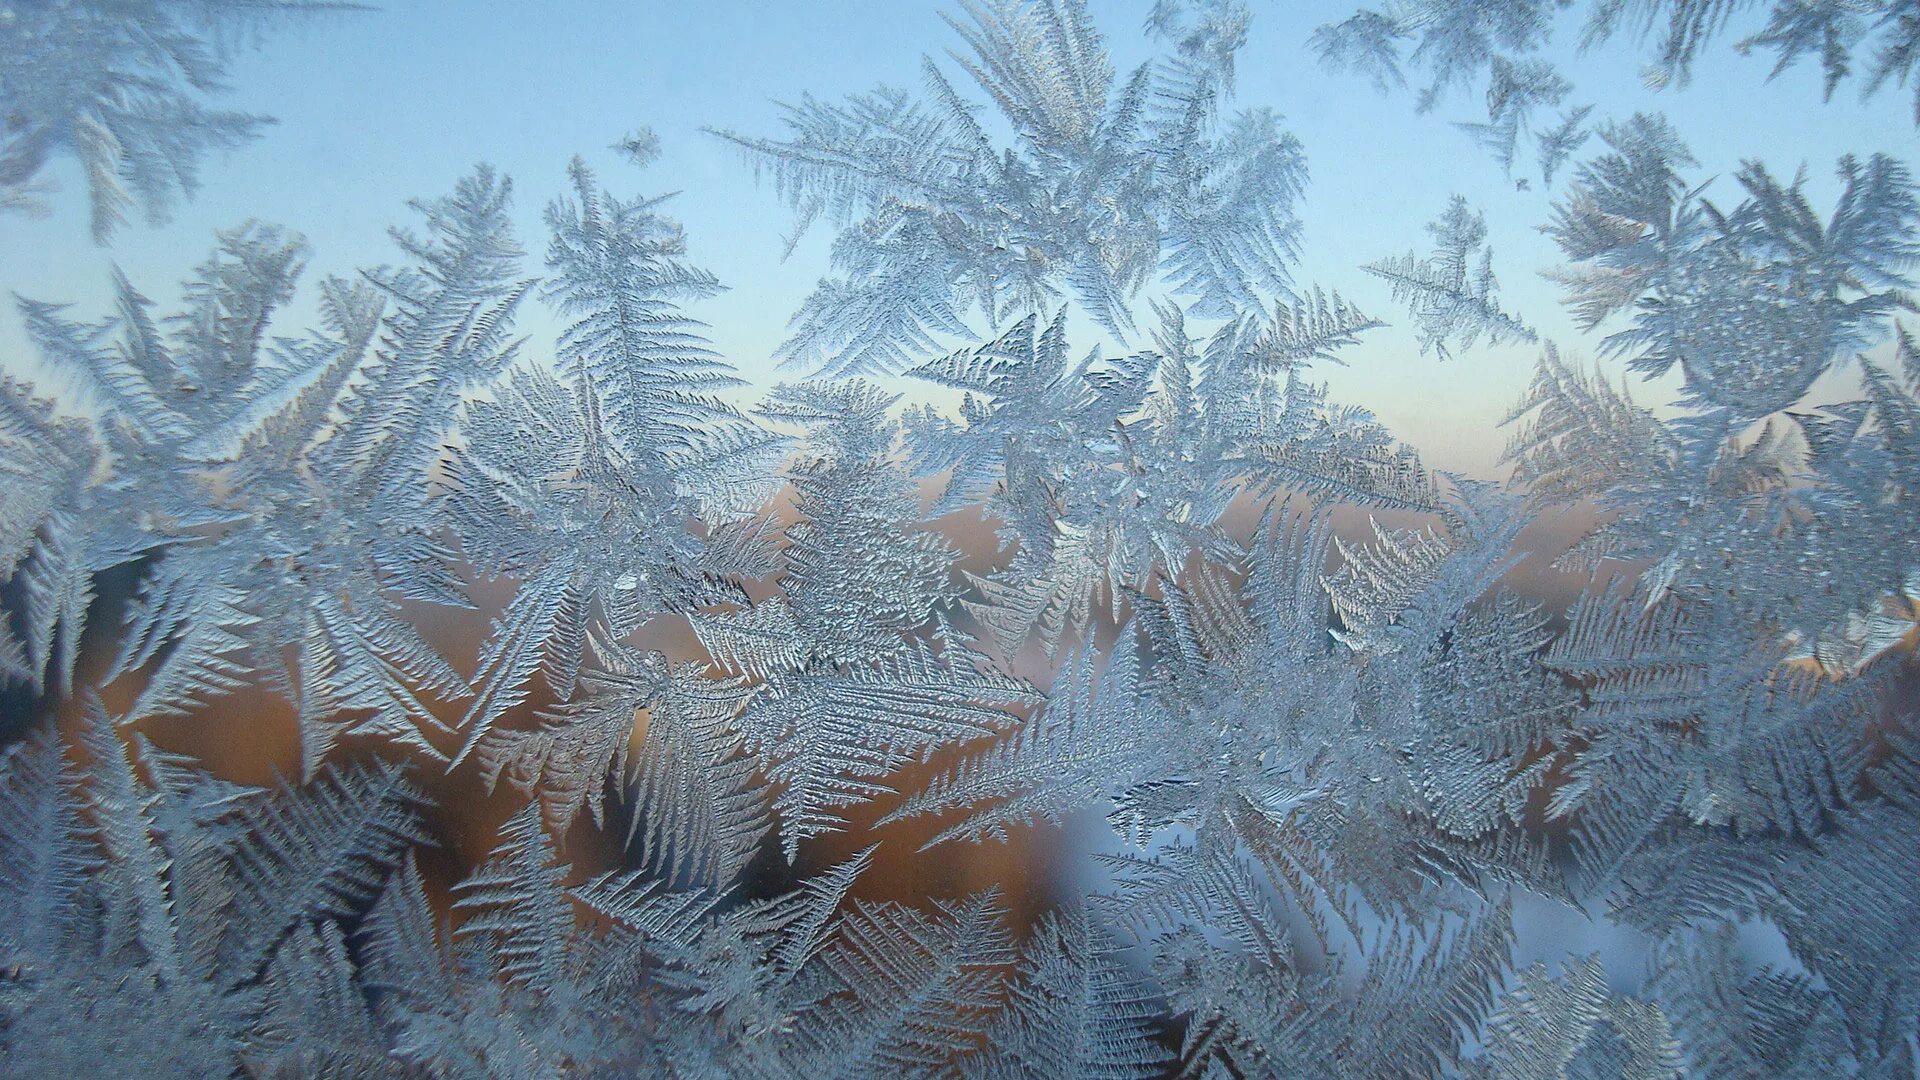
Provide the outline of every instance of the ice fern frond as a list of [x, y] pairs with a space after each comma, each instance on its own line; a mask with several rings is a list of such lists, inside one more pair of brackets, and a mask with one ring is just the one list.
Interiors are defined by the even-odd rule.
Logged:
[[716, 687], [693, 665], [676, 666], [668, 690], [649, 704], [638, 746], [630, 752], [628, 789], [632, 805], [629, 838], [637, 843], [639, 859], [671, 880], [689, 879], [719, 886], [731, 882], [759, 850], [761, 840], [772, 826], [765, 795], [757, 780], [764, 760], [748, 752], [745, 738], [735, 725], [736, 696]]
[[239, 971], [257, 970], [272, 955], [291, 928], [315, 920], [355, 915], [378, 891], [405, 852], [430, 840], [418, 813], [426, 800], [405, 778], [404, 767], [385, 764], [371, 769], [328, 773], [310, 785], [243, 814], [235, 824], [246, 832], [249, 841], [235, 851], [233, 871], [237, 896], [227, 933], [234, 946], [227, 963]]
[[1499, 1007], [1488, 1022], [1489, 1034], [1481, 1054], [1470, 1062], [1467, 1075], [1480, 1080], [1564, 1080], [1591, 1075], [1619, 1076], [1623, 1080], [1673, 1080], [1682, 1074], [1683, 1061], [1668, 1018], [1652, 1003], [1610, 993], [1598, 956], [1564, 959], [1559, 976], [1550, 976], [1544, 964], [1536, 964], [1518, 974], [1516, 984], [1501, 997]]
[[895, 659], [843, 672], [800, 673], [772, 680], [742, 704], [738, 719], [750, 748], [766, 762], [766, 775], [780, 786], [775, 798], [783, 847], [792, 858], [799, 840], [844, 828], [843, 810], [894, 792], [887, 778], [904, 764], [924, 758], [931, 747], [992, 734], [1012, 723], [1008, 707], [1031, 702], [1031, 692], [1024, 684], [990, 672], [974, 671], [918, 647]]
[[1083, 2], [996, 1], [963, 5], [964, 17], [948, 19], [966, 48], [950, 55], [1019, 137], [1003, 151], [937, 65], [927, 63], [928, 104], [888, 88], [832, 106], [808, 99], [788, 110], [789, 138], [773, 140], [720, 132], [772, 176], [805, 225], [823, 214], [844, 227], [833, 249], [837, 276], [823, 280], [798, 314], [781, 356], [832, 375], [894, 374], [936, 348], [939, 338], [972, 334], [966, 316], [977, 309], [991, 327], [1041, 309], [1063, 292], [1117, 337], [1132, 331], [1129, 300], [1159, 274], [1213, 316], [1286, 293], [1300, 227], [1292, 208], [1306, 175], [1302, 148], [1270, 112], [1248, 111], [1216, 125], [1215, 108], [1243, 35], [1229, 12], [1176, 37], [1176, 55], [1157, 78], [1150, 65], [1119, 78]]
[[49, 728], [8, 749], [0, 777], [0, 901], [6, 916], [0, 938], [14, 966], [29, 957], [48, 955], [73, 929], [79, 899], [100, 862], [92, 840], [94, 835], [83, 814], [85, 801], [80, 772], [66, 757], [62, 743]]
[[476, 753], [486, 783], [495, 784], [503, 776], [521, 793], [540, 796], [555, 833], [564, 836], [581, 810], [588, 810], [596, 824], [606, 824], [605, 791], [610, 775], [624, 774], [638, 715], [665, 694], [669, 679], [661, 658], [593, 635], [588, 639], [598, 663], [582, 672], [578, 697], [539, 715], [539, 726], [530, 730], [494, 728], [477, 744]]
[[1127, 966], [1115, 942], [1082, 907], [1050, 915], [1032, 932], [1022, 949], [1008, 1004], [987, 1032], [988, 1052], [966, 1060], [961, 1071], [971, 1080], [1042, 1076], [1074, 1080], [1146, 1080], [1163, 1075], [1171, 1057], [1154, 1030], [1160, 1003]]
[[546, 261], [556, 275], [541, 290], [561, 312], [577, 319], [560, 337], [558, 356], [597, 392], [603, 426], [634, 470], [663, 469], [682, 493], [699, 498], [718, 515], [756, 505], [770, 490], [764, 478], [779, 440], [759, 431], [718, 395], [742, 382], [707, 346], [698, 323], [680, 312], [679, 304], [715, 294], [723, 288], [711, 274], [684, 261], [686, 241], [680, 225], [658, 212], [664, 198], [623, 201], [599, 191], [585, 163], [576, 158], [569, 169], [577, 200], [559, 199], [547, 206], [546, 219], [553, 236]]
[[1003, 969], [1013, 958], [998, 897], [990, 892], [925, 913], [893, 904], [859, 904], [841, 922], [819, 959], [824, 978], [819, 987], [820, 997], [798, 1014], [783, 1064], [795, 1075], [835, 1075], [858, 1079], [934, 1071], [981, 1044], [985, 1018], [999, 1001], [1004, 980]]
[[1357, 992], [1352, 1015], [1356, 1017], [1395, 1015], [1408, 1018], [1408, 1023], [1375, 1026], [1359, 1019], [1350, 1046], [1352, 1075], [1436, 1075], [1457, 1055], [1463, 1033], [1476, 1029], [1494, 1009], [1496, 989], [1509, 970], [1512, 939], [1511, 904], [1509, 900], [1472, 915], [1449, 939], [1435, 931], [1425, 943], [1402, 931], [1381, 944]]
[[[1515, 61], [1496, 56], [1490, 61], [1487, 94], [1487, 121], [1460, 123], [1458, 127], [1475, 137], [1501, 167], [1510, 180], [1522, 132], [1532, 129], [1532, 114], [1538, 107], [1559, 105], [1572, 90], [1572, 84], [1549, 63], [1542, 61]], [[1543, 180], [1550, 182], [1555, 161], [1546, 155], [1557, 154], [1563, 158], [1577, 143], [1577, 117], [1550, 131], [1539, 131], [1536, 136], [1541, 141]]]
[[1068, 814], [1125, 785], [1129, 776], [1152, 776], [1154, 761], [1152, 734], [1137, 697], [1139, 659], [1127, 628], [1102, 672], [1096, 675], [1094, 658], [1088, 652], [1066, 659], [1058, 682], [1041, 711], [1004, 740], [954, 766], [901, 803], [881, 823], [966, 809], [968, 816], [940, 831], [922, 846], [929, 847], [953, 840], [1006, 839], [1010, 827], [1042, 821], [1063, 822]]
[[459, 180], [452, 195], [410, 204], [425, 219], [424, 235], [395, 229], [392, 238], [411, 264], [368, 272], [367, 278], [390, 302], [375, 353], [343, 403], [343, 431], [323, 446], [322, 466], [335, 476], [352, 476], [367, 495], [393, 500], [397, 508], [410, 508], [425, 500], [442, 442], [455, 423], [463, 395], [490, 382], [512, 363], [520, 344], [510, 336], [516, 311], [534, 283], [518, 275], [522, 252], [508, 217], [513, 184], [486, 165]]
[[1509, 341], [1533, 342], [1537, 338], [1532, 330], [1497, 307], [1490, 246], [1475, 257], [1487, 237], [1484, 216], [1470, 208], [1463, 196], [1455, 195], [1442, 216], [1427, 227], [1437, 242], [1436, 254], [1424, 259], [1413, 253], [1368, 264], [1363, 269], [1389, 283], [1393, 300], [1406, 304], [1420, 326], [1420, 350], [1432, 349], [1441, 361], [1450, 357], [1449, 340], [1461, 348], [1471, 348], [1484, 336], [1492, 346]]
[[534, 804], [507, 821], [488, 862], [458, 885], [454, 908], [472, 913], [457, 929], [462, 938], [482, 943], [501, 977], [511, 984], [539, 987], [558, 987], [567, 979], [575, 917], [572, 903], [562, 885], [571, 868], [561, 862]]
[[1675, 449], [1667, 429], [1647, 410], [1635, 404], [1624, 388], [1619, 389], [1563, 359], [1555, 347], [1546, 347], [1528, 393], [1512, 410], [1505, 423], [1519, 425], [1502, 458], [1514, 467], [1513, 478], [1543, 496], [1561, 500], [1604, 499], [1613, 491], [1657, 487], [1670, 477]]
[[0, 28], [0, 82], [8, 87], [10, 118], [0, 149], [0, 209], [35, 209], [46, 191], [41, 176], [56, 157], [74, 158], [86, 179], [93, 239], [103, 245], [136, 207], [153, 223], [164, 223], [177, 200], [196, 193], [202, 160], [211, 152], [239, 145], [257, 136], [272, 118], [210, 107], [207, 97], [223, 89], [235, 42], [305, 12], [354, 9], [363, 5], [315, 0], [252, 0], [194, 4], [161, 2], [120, 3], [93, 2], [21, 9]]

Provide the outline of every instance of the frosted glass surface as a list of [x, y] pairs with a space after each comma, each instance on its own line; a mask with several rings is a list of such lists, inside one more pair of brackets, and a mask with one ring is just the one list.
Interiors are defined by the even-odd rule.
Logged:
[[359, 4], [271, 0], [0, 0], [0, 478], [0, 1077], [1585, 1080], [1913, 1077], [1920, 1068], [1920, 427], [1920, 190], [1911, 172], [1920, 103], [1920, 4], [1912, 0], [1389, 0], [1376, 9], [1268, 0], [903, 0]]

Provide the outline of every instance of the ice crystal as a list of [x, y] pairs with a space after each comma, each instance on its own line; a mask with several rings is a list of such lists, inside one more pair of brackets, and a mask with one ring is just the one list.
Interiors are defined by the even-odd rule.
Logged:
[[[1908, 329], [1920, 194], [1895, 157], [1841, 157], [1826, 185], [1751, 161], [1716, 182], [1662, 117], [1596, 118], [1542, 54], [1561, 3], [1395, 3], [1320, 32], [1319, 51], [1391, 83], [1419, 74], [1424, 107], [1485, 77], [1488, 117], [1469, 126], [1510, 173], [1533, 138], [1568, 317], [1500, 306], [1487, 217], [1456, 195], [1431, 229], [1436, 250], [1367, 264], [1379, 295], [1296, 284], [1304, 151], [1266, 110], [1232, 111], [1255, 12], [1237, 0], [1159, 0], [1143, 27], [1155, 57], [1120, 75], [1089, 5], [1070, 0], [964, 3], [920, 99], [898, 90], [792, 106], [783, 138], [728, 134], [808, 223], [836, 228], [832, 275], [803, 303], [781, 354], [815, 376], [758, 388], [723, 359], [695, 315], [722, 288], [661, 198], [611, 195], [578, 158], [544, 212], [545, 271], [527, 265], [506, 176], [480, 165], [395, 232], [396, 263], [302, 286], [308, 241], [259, 222], [219, 233], [170, 315], [117, 272], [109, 318], [23, 298], [15, 306], [41, 371], [0, 373], [0, 672], [35, 715], [0, 756], [0, 1057], [10, 1075], [890, 1078], [1910, 1076], [1920, 1013], [1920, 771], [1910, 689], [1920, 589], [1920, 353]], [[129, 185], [162, 209], [206, 148], [250, 127], [198, 104], [220, 66], [201, 30], [308, 5], [87, 3], [0, 8], [0, 197], [14, 198], [59, 151], [88, 165], [100, 230], [118, 221]], [[1534, 380], [1509, 415], [1505, 479], [1434, 473], [1382, 423], [1319, 380], [1369, 362], [1382, 305], [1405, 305], [1422, 350], [1465, 366], [1491, 346], [1533, 346]], [[1776, 4], [1747, 46], [1820, 56], [1831, 92], [1870, 42], [1869, 86], [1906, 76], [1915, 19], [1906, 5]], [[1598, 2], [1588, 35], [1658, 35], [1662, 76], [1679, 83], [1739, 4]], [[1543, 910], [1644, 952], [1644, 973], [1592, 955], [1536, 964]], [[957, 871], [1040, 837], [1064, 872], [1016, 896]], [[214, 758], [233, 730], [267, 738], [279, 722], [289, 778], [236, 784]], [[661, 143], [642, 127], [612, 149], [645, 166]]]

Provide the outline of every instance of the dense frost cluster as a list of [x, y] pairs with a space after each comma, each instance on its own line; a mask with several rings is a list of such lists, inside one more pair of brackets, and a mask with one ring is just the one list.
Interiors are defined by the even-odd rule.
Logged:
[[[1467, 365], [1481, 343], [1534, 343], [1539, 370], [1508, 422], [1507, 480], [1434, 474], [1372, 416], [1315, 381], [1387, 316], [1307, 283], [1298, 214], [1307, 152], [1269, 109], [1236, 107], [1234, 65], [1254, 13], [1240, 0], [1159, 0], [1145, 29], [1159, 59], [1117, 72], [1081, 0], [981, 0], [954, 11], [952, 53], [927, 63], [923, 88], [796, 104], [778, 135], [725, 133], [800, 219], [834, 228], [833, 269], [796, 315], [783, 355], [803, 378], [752, 397], [686, 309], [718, 288], [658, 199], [612, 195], [576, 160], [530, 257], [509, 221], [513, 184], [485, 166], [414, 210], [389, 267], [307, 283], [307, 241], [261, 223], [222, 233], [169, 314], [121, 276], [112, 313], [17, 302], [46, 384], [0, 367], [0, 671], [35, 708], [0, 761], [0, 1074], [212, 1077], [1575, 1078], [1914, 1076], [1920, 1011], [1920, 755], [1910, 659], [1920, 594], [1920, 347], [1901, 326], [1920, 245], [1920, 193], [1896, 159], [1841, 159], [1828, 201], [1756, 164], [1712, 184], [1658, 115], [1532, 117], [1573, 90], [1538, 54], [1562, 0], [1397, 3], [1326, 28], [1316, 46], [1391, 83], [1424, 71], [1423, 108], [1451, 88], [1486, 85], [1490, 116], [1473, 131], [1511, 169], [1520, 133], [1535, 132], [1568, 309], [1591, 338], [1557, 343], [1499, 303], [1484, 219], [1456, 197], [1431, 227], [1431, 249], [1368, 264], [1438, 361]], [[0, 2], [0, 200], [21, 201], [53, 155], [80, 159], [102, 238], [137, 204], [162, 213], [206, 150], [250, 134], [259, 120], [205, 108], [236, 23], [309, 6], [226, 0]], [[1111, 824], [1087, 874], [1027, 921], [999, 893], [876, 901], [859, 884], [898, 822], [920, 822], [928, 855], [1086, 821]], [[1904, 81], [1920, 48], [1920, 9], [1903, 0], [1790, 0], [1744, 46], [1819, 56], [1829, 80]], [[298, 716], [299, 772], [271, 791], [229, 783], [151, 730], [266, 690]], [[1606, 971], [1597, 955], [1516, 965], [1513, 919], [1519, 901], [1560, 905], [1652, 941], [1650, 971]], [[1741, 6], [1723, 0], [1593, 0], [1590, 37], [1653, 28], [1662, 76], [1677, 81]], [[450, 893], [432, 884], [429, 794], [464, 776], [522, 805]], [[1590, 582], [1566, 611], [1520, 595], [1515, 566], [1554, 555]], [[483, 604], [493, 620], [476, 658], [434, 640], [435, 612]], [[573, 870], [563, 851], [584, 830], [626, 846], [617, 870]], [[1542, 522], [1579, 533], [1563, 551], [1527, 555], [1519, 533]], [[515, 319], [534, 304], [558, 314], [558, 341], [522, 338]], [[1658, 409], [1633, 400], [1623, 374], [1681, 388]], [[986, 521], [996, 542], [969, 556], [955, 523]], [[304, 288], [322, 316], [303, 330], [281, 312]], [[1809, 398], [1834, 373], [1850, 400]], [[1756, 927], [1785, 946], [1756, 960]]]

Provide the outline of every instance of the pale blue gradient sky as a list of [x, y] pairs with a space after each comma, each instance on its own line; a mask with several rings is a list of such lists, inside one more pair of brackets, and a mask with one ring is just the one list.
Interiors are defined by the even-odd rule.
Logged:
[[[75, 301], [86, 316], [108, 311], [107, 268], [114, 261], [163, 304], [209, 245], [212, 230], [257, 217], [303, 232], [315, 248], [310, 276], [392, 260], [386, 226], [410, 222], [406, 199], [437, 194], [482, 159], [512, 175], [529, 274], [540, 272], [545, 243], [539, 212], [564, 186], [566, 161], [582, 152], [614, 193], [682, 192], [671, 208], [686, 223], [693, 256], [732, 289], [695, 307], [719, 350], [755, 383], [783, 377], [768, 360], [790, 314], [826, 267], [829, 232], [817, 228], [787, 261], [779, 259], [790, 216], [731, 148], [699, 130], [703, 125], [777, 135], [777, 100], [838, 96], [884, 83], [918, 88], [920, 59], [957, 43], [932, 0], [881, 0], [780, 4], [742, 0], [523, 3], [396, 0], [380, 12], [321, 18], [269, 35], [262, 48], [239, 56], [224, 105], [273, 115], [281, 121], [254, 144], [208, 162], [203, 190], [164, 227], [130, 226], [105, 250], [87, 241], [84, 196], [75, 170], [63, 165], [49, 218], [0, 217], [0, 288], [39, 299]], [[1488, 216], [1504, 304], [1578, 356], [1592, 356], [1592, 339], [1577, 334], [1536, 272], [1558, 261], [1536, 226], [1547, 218], [1550, 192], [1515, 190], [1493, 161], [1448, 121], [1475, 118], [1477, 94], [1456, 94], [1428, 116], [1416, 115], [1411, 90], [1379, 96], [1362, 76], [1324, 71], [1306, 45], [1313, 27], [1352, 12], [1354, 1], [1297, 4], [1254, 0], [1255, 24], [1241, 59], [1236, 107], [1273, 106], [1306, 145], [1312, 177], [1302, 208], [1307, 228], [1298, 284], [1324, 284], [1395, 325], [1369, 335], [1346, 368], [1324, 371], [1338, 399], [1371, 408], [1439, 467], [1487, 474], [1505, 437], [1491, 429], [1526, 385], [1536, 348], [1474, 349], [1445, 364], [1418, 354], [1407, 318], [1358, 264], [1428, 244], [1423, 227], [1457, 191]], [[1624, 39], [1575, 58], [1576, 13], [1559, 34], [1578, 103], [1595, 102], [1595, 118], [1663, 109], [1694, 148], [1704, 175], [1728, 175], [1743, 158], [1760, 157], [1784, 175], [1807, 163], [1818, 203], [1830, 200], [1834, 159], [1881, 150], [1911, 161], [1916, 143], [1906, 93], [1891, 88], [1862, 103], [1852, 83], [1822, 106], [1817, 70], [1804, 66], [1768, 83], [1769, 57], [1733, 55], [1738, 25], [1701, 65], [1690, 88], [1652, 92], [1638, 78], [1642, 51]], [[1152, 0], [1094, 0], [1093, 9], [1123, 71], [1151, 52], [1139, 28]], [[609, 144], [642, 124], [662, 137], [662, 158], [644, 173], [624, 164]], [[17, 314], [0, 310], [0, 366], [13, 371], [29, 364]], [[553, 322], [533, 306], [521, 323], [536, 353], [548, 349]], [[1730, 177], [1714, 189], [1731, 198]]]

